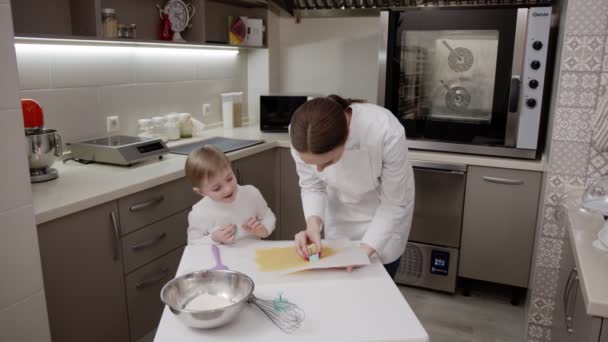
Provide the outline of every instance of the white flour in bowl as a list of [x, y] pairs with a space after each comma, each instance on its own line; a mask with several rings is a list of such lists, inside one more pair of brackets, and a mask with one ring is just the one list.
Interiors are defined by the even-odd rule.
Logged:
[[229, 305], [233, 304], [233, 302], [223, 297], [205, 293], [196, 297], [189, 302], [185, 307], [185, 309], [195, 311], [202, 311], [218, 309], [223, 308]]

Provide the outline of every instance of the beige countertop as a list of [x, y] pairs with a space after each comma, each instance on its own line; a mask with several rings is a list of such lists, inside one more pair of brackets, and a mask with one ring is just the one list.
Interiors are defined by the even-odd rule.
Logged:
[[608, 318], [608, 252], [601, 251], [592, 246], [592, 242], [597, 239], [597, 234], [604, 224], [604, 220], [602, 216], [598, 214], [590, 213], [580, 209], [580, 199], [584, 190], [580, 189], [569, 191], [564, 202], [568, 216], [568, 232], [572, 247], [587, 314], [591, 316], [596, 316]]
[[[58, 179], [43, 183], [32, 184], [33, 204], [37, 223], [39, 224], [89, 208], [155, 186], [183, 177], [184, 171], [185, 155], [168, 154], [161, 160], [152, 160], [128, 167], [97, 164], [84, 165], [71, 161], [65, 163], [57, 162], [52, 166], [60, 172]], [[169, 143], [169, 147], [217, 136], [246, 139], [263, 139], [265, 143], [227, 154], [232, 161], [277, 147], [290, 147], [289, 137], [287, 133], [263, 133], [256, 127], [244, 127], [232, 129], [214, 128], [207, 131], [203, 136]], [[409, 153], [410, 160], [483, 166], [538, 171], [544, 171], [544, 160], [533, 161], [421, 151], [412, 149]]]

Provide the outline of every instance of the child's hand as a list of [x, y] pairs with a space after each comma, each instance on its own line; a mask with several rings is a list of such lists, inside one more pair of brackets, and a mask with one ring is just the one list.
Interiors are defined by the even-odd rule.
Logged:
[[246, 223], [242, 225], [243, 229], [261, 238], [266, 238], [269, 234], [268, 230], [267, 229], [256, 217], [252, 217]]
[[234, 243], [236, 236], [235, 234], [236, 230], [236, 226], [233, 224], [228, 224], [222, 226], [214, 231], [211, 236], [212, 240], [217, 243], [226, 244], [230, 244]]

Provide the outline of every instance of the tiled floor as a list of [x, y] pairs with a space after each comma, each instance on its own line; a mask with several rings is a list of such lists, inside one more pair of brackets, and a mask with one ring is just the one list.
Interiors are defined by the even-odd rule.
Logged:
[[492, 289], [472, 289], [470, 297], [465, 297], [461, 294], [452, 295], [410, 287], [404, 287], [400, 286], [400, 290], [418, 317], [430, 336], [431, 342], [489, 342], [493, 341], [508, 342], [524, 342], [524, 324], [525, 314], [524, 305], [512, 306], [509, 301], [509, 297]]

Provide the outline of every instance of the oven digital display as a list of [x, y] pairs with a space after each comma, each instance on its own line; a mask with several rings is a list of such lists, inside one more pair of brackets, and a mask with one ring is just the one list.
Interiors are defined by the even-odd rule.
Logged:
[[144, 145], [138, 146], [137, 145], [137, 149], [141, 154], [164, 149], [163, 148], [163, 145], [159, 142], [151, 144]]
[[449, 272], [449, 258], [450, 256], [448, 252], [443, 251], [433, 250], [431, 253], [431, 260], [430, 273], [434, 274], [447, 276]]

